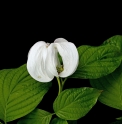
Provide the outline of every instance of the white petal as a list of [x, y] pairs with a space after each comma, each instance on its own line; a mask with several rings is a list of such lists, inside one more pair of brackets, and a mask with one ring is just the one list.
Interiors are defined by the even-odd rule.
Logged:
[[27, 69], [30, 75], [36, 80], [42, 82], [47, 82], [51, 81], [54, 77], [54, 76], [50, 74], [51, 75], [47, 75], [46, 68], [48, 68], [45, 62], [46, 62], [47, 54], [47, 44], [45, 42], [41, 41], [40, 41], [36, 43], [31, 47], [31, 48], [28, 55], [27, 65]]
[[62, 38], [59, 40], [59, 43], [57, 38], [55, 43], [54, 43], [57, 48], [59, 53], [62, 58], [63, 62], [63, 66], [64, 70], [58, 75], [61, 77], [65, 77], [69, 76], [75, 72], [77, 68], [79, 61], [79, 57], [78, 52], [76, 47], [73, 43], [69, 42], [66, 42], [66, 40]]
[[66, 39], [62, 38], [58, 38], [56, 39], [55, 39], [54, 43], [57, 43], [68, 42]]
[[[55, 76], [59, 76], [56, 68], [58, 64], [59, 65], [60, 64], [58, 58], [58, 53], [57, 48], [56, 48], [54, 43], [53, 43], [49, 45], [48, 48], [48, 53], [47, 58], [46, 65], [50, 65], [48, 69], [47, 67], [47, 72], [49, 72], [53, 75]], [[48, 75], [49, 75], [49, 74], [48, 73]]]

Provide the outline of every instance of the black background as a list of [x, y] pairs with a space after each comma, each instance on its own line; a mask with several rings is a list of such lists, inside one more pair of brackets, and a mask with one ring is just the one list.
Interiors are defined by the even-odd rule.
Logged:
[[[27, 59], [27, 55], [29, 50], [32, 45], [38, 41], [43, 41], [51, 43], [57, 38], [61, 37], [66, 39], [70, 42], [73, 42], [77, 47], [81, 45], [88, 45], [97, 46], [104, 42], [107, 39], [115, 35], [122, 35], [122, 23], [120, 19], [121, 16], [113, 11], [109, 11], [108, 13], [104, 12], [104, 15], [101, 11], [97, 13], [97, 9], [93, 11], [85, 9], [80, 10], [80, 8], [76, 6], [77, 10], [72, 7], [71, 6], [71, 10], [61, 7], [54, 8], [54, 11], [49, 12], [53, 8], [49, 9], [45, 8], [41, 10], [42, 5], [35, 12], [32, 6], [28, 10], [25, 6], [24, 10], [22, 8], [17, 6], [15, 9], [11, 8], [2, 10], [1, 14], [0, 35], [0, 69], [16, 68], [26, 63]], [[122, 115], [122, 111], [104, 105], [98, 101], [97, 103], [86, 116], [78, 120], [78, 124], [86, 124], [90, 123], [97, 124], [108, 124], [113, 121], [118, 117]], [[53, 113], [52, 105], [52, 101], [53, 102], [57, 94], [58, 90], [58, 86], [56, 81], [54, 78], [53, 84], [50, 90], [45, 96], [43, 100], [38, 107], [42, 109], [46, 110]], [[68, 79], [63, 89], [69, 88], [76, 87], [91, 87], [88, 80], [74, 79]], [[16, 121], [12, 121], [14, 122], [9, 123], [16, 123]]]

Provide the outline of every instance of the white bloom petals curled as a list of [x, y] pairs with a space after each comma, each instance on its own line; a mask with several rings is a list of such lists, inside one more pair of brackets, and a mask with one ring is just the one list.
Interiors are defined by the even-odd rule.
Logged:
[[69, 76], [75, 72], [77, 68], [79, 60], [79, 57], [76, 46], [72, 43], [67, 41], [66, 40], [62, 38], [59, 38], [55, 40], [56, 49], [57, 48], [59, 53], [62, 58], [63, 62], [63, 66], [64, 70], [58, 75], [61, 77], [65, 77]]
[[27, 69], [30, 75], [36, 80], [42, 82], [48, 82], [53, 79], [54, 76], [52, 75], [47, 75], [46, 70], [46, 66], [48, 65], [45, 65], [47, 56], [47, 44], [45, 42], [41, 41], [38, 42], [32, 46], [29, 52], [28, 56], [27, 65]]
[[[69, 76], [75, 72], [77, 68], [79, 60], [79, 57], [78, 52], [76, 47], [73, 43], [69, 42], [63, 38], [58, 38], [54, 41], [55, 42], [50, 44], [48, 43], [43, 42], [45, 41], [40, 41], [34, 44], [31, 48], [28, 55], [27, 65], [27, 69], [30, 75], [36, 80], [42, 82], [47, 82], [51, 81], [54, 77], [54, 76], [58, 77], [58, 76], [62, 77], [66, 77]], [[59, 58], [58, 54], [61, 56], [63, 64], [62, 62], [61, 64]], [[61, 65], [62, 64], [64, 65]]]
[[56, 48], [55, 49], [55, 44], [54, 43], [50, 44], [50, 46], [48, 48], [48, 53], [47, 58], [46, 65], [49, 65], [51, 67], [47, 68], [47, 72], [53, 73], [51, 74], [55, 76], [58, 77], [58, 73], [56, 67], [56, 65], [57, 67], [60, 63], [58, 59], [58, 52]]

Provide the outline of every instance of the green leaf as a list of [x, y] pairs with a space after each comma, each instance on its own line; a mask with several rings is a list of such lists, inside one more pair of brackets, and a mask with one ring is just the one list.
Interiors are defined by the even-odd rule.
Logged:
[[118, 118], [115, 119], [117, 120], [122, 120], [122, 117], [118, 117]]
[[26, 64], [16, 69], [5, 69], [0, 71], [0, 119], [4, 121], [4, 122], [8, 122], [16, 119], [26, 115], [35, 109], [36, 107], [41, 101], [43, 97], [47, 92], [49, 88], [51, 85], [51, 83], [43, 83], [35, 81], [28, 73], [26, 68]]
[[102, 45], [111, 45], [117, 47], [118, 47], [118, 48], [121, 53], [121, 58], [122, 56], [122, 35], [116, 35], [112, 37], [111, 37], [105, 41], [104, 41]]
[[122, 59], [122, 55], [118, 47], [110, 45], [96, 46], [98, 47], [83, 45], [78, 48], [79, 56], [79, 64], [77, 69], [74, 74], [69, 77], [73, 78], [77, 78], [92, 79], [100, 78], [101, 77], [107, 75], [115, 70], [120, 64]]
[[53, 107], [54, 111], [58, 117], [66, 120], [76, 120], [86, 115], [91, 109], [95, 104], [96, 103], [98, 98], [100, 94], [100, 91], [96, 89], [92, 88], [85, 87], [83, 88], [74, 88], [65, 90], [60, 93], [55, 100], [53, 104]]
[[91, 85], [96, 88], [99, 89], [103, 90], [103, 91], [100, 96], [99, 99], [100, 102], [104, 104], [117, 109], [122, 110], [122, 63], [121, 66], [118, 68], [112, 73], [104, 77], [97, 79], [90, 80]]
[[108, 45], [106, 44], [111, 45], [118, 47], [121, 52], [122, 52], [122, 35], [117, 35], [110, 37], [110, 38], [105, 41], [104, 41], [103, 45]]
[[36, 108], [36, 109], [29, 114], [22, 118], [22, 120], [21, 118], [17, 124], [49, 124], [52, 117], [52, 114], [46, 111], [39, 109]]
[[60, 118], [54, 118], [51, 122], [51, 124], [68, 124], [68, 122], [67, 121]]

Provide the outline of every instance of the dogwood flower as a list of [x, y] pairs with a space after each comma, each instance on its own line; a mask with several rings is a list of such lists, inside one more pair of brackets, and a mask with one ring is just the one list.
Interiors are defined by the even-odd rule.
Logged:
[[[79, 61], [79, 57], [78, 52], [76, 46], [72, 43], [67, 41], [66, 39], [62, 38], [58, 38], [54, 41], [55, 42], [50, 44], [43, 41], [40, 41], [34, 44], [31, 48], [28, 54], [27, 67], [27, 69], [30, 75], [36, 80], [42, 82], [47, 82], [51, 81], [54, 77], [54, 76], [58, 77], [62, 77], [63, 78], [67, 77], [71, 75], [76, 71]], [[58, 58], [60, 57], [61, 59]], [[62, 64], [61, 62], [62, 59]]]

